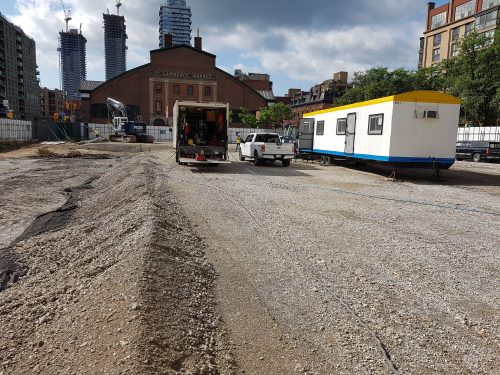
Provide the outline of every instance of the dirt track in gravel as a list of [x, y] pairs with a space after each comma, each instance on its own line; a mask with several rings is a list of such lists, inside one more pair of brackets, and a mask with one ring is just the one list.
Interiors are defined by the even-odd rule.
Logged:
[[[12, 232], [1, 241], [12, 244], [0, 253], [11, 252], [25, 272], [19, 281], [0, 293], [0, 374], [135, 374], [180, 373], [205, 374], [232, 373], [234, 366], [230, 353], [223, 347], [225, 340], [215, 308], [212, 290], [215, 274], [203, 255], [204, 244], [191, 229], [190, 224], [179, 210], [172, 195], [165, 190], [165, 176], [158, 164], [148, 153], [135, 157], [101, 162], [60, 158], [0, 161], [0, 166], [11, 174], [5, 174], [0, 186], [9, 186], [9, 201], [4, 201], [0, 218], [2, 225], [8, 226], [12, 220]], [[13, 241], [36, 216], [45, 211], [52, 211], [67, 198], [64, 188], [80, 185], [90, 177], [94, 178], [90, 189], [72, 190], [78, 206], [68, 224], [55, 227], [50, 231]], [[16, 215], [14, 197], [22, 197], [28, 209], [22, 210], [24, 215]], [[47, 194], [38, 202], [43, 189]]]

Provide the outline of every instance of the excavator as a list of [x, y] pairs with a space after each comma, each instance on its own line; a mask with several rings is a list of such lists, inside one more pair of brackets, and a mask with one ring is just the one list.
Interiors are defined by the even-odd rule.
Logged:
[[112, 142], [147, 143], [154, 143], [154, 137], [150, 135], [146, 134], [146, 124], [142, 122], [129, 121], [127, 109], [126, 105], [119, 101], [108, 97], [107, 100], [107, 107], [113, 117], [112, 121], [114, 134], [110, 135], [109, 140]]

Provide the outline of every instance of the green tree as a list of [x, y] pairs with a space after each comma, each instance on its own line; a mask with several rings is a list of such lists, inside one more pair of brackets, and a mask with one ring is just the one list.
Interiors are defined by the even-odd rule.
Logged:
[[[417, 83], [417, 78], [415, 72], [400, 68], [390, 72], [386, 67], [376, 67], [363, 72], [358, 72], [354, 73], [354, 77], [352, 82], [353, 88], [349, 90], [340, 98], [336, 102], [336, 104], [342, 105], [384, 97], [414, 90]], [[418, 77], [422, 85], [427, 84], [427, 74]]]
[[251, 128], [257, 128], [258, 126], [258, 122], [255, 114], [250, 112], [245, 108], [241, 107], [239, 112], [238, 114], [243, 124], [247, 125]]
[[500, 95], [500, 33], [497, 29], [496, 35], [491, 39], [475, 32], [463, 38], [459, 43], [459, 53], [456, 57], [446, 60], [442, 63], [444, 81], [450, 94], [460, 97], [462, 101], [462, 107], [466, 120], [481, 125], [493, 124], [498, 121], [499, 113], [498, 99]]
[[260, 115], [260, 122], [266, 122], [270, 123], [274, 128], [278, 128], [282, 127], [285, 121], [293, 120], [293, 115], [292, 111], [290, 107], [282, 103], [277, 103], [267, 107], [261, 108]]

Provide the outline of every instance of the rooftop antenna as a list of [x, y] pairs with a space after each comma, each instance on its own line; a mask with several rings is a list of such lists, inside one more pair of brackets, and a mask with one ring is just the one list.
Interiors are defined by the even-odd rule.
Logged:
[[81, 34], [82, 32], [81, 31], [82, 27], [82, 23], [80, 23], [79, 33]]
[[72, 19], [71, 14], [71, 9], [66, 9], [64, 5], [63, 0], [61, 0], [61, 3], [65, 18], [64, 19], [66, 23], [66, 32], [68, 32], [68, 22]]
[[120, 0], [116, 0], [117, 15], [119, 15], [119, 9], [122, 5], [121, 1]]
[[197, 37], [201, 36], [199, 34], [199, 28], [197, 28]]

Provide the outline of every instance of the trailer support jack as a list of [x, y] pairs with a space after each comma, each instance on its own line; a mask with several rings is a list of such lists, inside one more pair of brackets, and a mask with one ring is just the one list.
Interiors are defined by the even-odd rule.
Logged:
[[432, 166], [433, 172], [430, 178], [430, 181], [435, 182], [439, 182], [446, 181], [442, 178], [442, 174], [439, 168], [439, 165], [434, 159], [433, 162]]
[[396, 169], [394, 169], [388, 177], [388, 180], [392, 180], [390, 181], [395, 182], [402, 181], [401, 177], [400, 179], [400, 174], [398, 170]]

